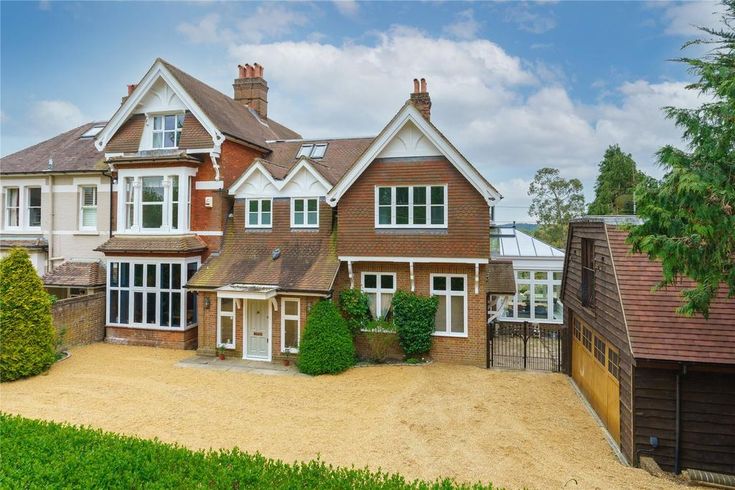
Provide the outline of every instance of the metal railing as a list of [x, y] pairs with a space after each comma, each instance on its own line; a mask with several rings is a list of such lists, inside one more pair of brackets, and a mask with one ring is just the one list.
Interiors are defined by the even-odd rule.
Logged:
[[492, 322], [488, 327], [487, 368], [493, 367], [513, 369], [522, 369], [561, 372], [563, 364], [563, 339], [567, 329], [564, 325], [533, 324], [528, 322], [518, 323], [512, 323]]

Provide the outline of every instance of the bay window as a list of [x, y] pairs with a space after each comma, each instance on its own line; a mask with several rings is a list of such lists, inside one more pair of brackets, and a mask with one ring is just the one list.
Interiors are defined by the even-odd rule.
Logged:
[[5, 217], [4, 222], [5, 228], [16, 228], [20, 227], [20, 189], [17, 187], [9, 187], [5, 189], [5, 195], [6, 199], [5, 206]]
[[281, 351], [294, 353], [298, 352], [300, 337], [300, 300], [297, 298], [283, 298], [281, 305]]
[[126, 260], [112, 259], [108, 266], [108, 314], [107, 323], [112, 325], [164, 329], [182, 329], [196, 324], [196, 294], [184, 290], [187, 281], [199, 267], [199, 260], [188, 259], [176, 261], [169, 259], [162, 263], [156, 260], [134, 259]]
[[376, 207], [375, 226], [379, 228], [447, 228], [447, 185], [438, 186], [410, 186], [376, 187]]
[[[192, 178], [196, 170], [188, 168], [172, 168], [170, 169], [154, 169], [121, 171], [119, 195], [118, 217], [119, 227], [118, 232], [143, 233], [147, 232], [174, 233], [188, 230], [189, 221]], [[138, 175], [125, 175], [134, 172]]]
[[319, 223], [318, 215], [319, 199], [317, 198], [292, 198], [291, 227], [301, 228], [318, 227]]
[[246, 202], [247, 215], [246, 224], [246, 228], [271, 228], [272, 224], [272, 201], [269, 197], [268, 199], [247, 199]]
[[532, 321], [548, 323], [559, 323], [563, 321], [563, 306], [560, 300], [561, 277], [562, 271], [547, 271], [515, 270], [517, 288], [515, 296], [505, 304], [500, 320], [505, 321]]
[[218, 298], [218, 316], [217, 339], [217, 346], [229, 349], [234, 349], [236, 340], [236, 302], [241, 300], [230, 298]]
[[468, 333], [467, 328], [468, 318], [467, 287], [467, 276], [452, 274], [431, 274], [431, 295], [437, 297], [439, 301], [435, 319], [435, 335], [466, 337]]
[[152, 148], [156, 149], [173, 148], [178, 148], [184, 121], [184, 114], [174, 114], [172, 115], [162, 115], [153, 117], [152, 144]]
[[362, 275], [362, 291], [366, 294], [371, 314], [374, 319], [385, 319], [390, 310], [392, 300], [393, 296], [396, 291], [396, 273], [372, 273], [364, 272]]
[[97, 230], [97, 186], [81, 186], [79, 195], [80, 197], [80, 205], [79, 228], [80, 230], [93, 231]]

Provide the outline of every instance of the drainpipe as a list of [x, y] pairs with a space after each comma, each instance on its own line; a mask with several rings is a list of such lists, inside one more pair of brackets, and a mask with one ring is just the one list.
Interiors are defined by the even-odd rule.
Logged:
[[[46, 266], [47, 272], [52, 271], [53, 267], [54, 254], [53, 253], [53, 243], [54, 221], [54, 194], [53, 190], [54, 182], [54, 176], [49, 174], [49, 190], [50, 212], [49, 234], [48, 243], [48, 260]], [[53, 161], [49, 158], [49, 169], [52, 169]]]
[[687, 374], [686, 364], [682, 364], [677, 372], [675, 376], [675, 447], [674, 470], [674, 474], [680, 474], [680, 446], [681, 424], [681, 377]]

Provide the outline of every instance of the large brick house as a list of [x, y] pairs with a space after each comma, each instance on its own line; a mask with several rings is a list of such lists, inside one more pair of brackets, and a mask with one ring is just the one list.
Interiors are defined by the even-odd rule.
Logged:
[[424, 80], [416, 82], [411, 97], [375, 138], [301, 140], [297, 138], [274, 138], [266, 142], [271, 152], [252, 159], [226, 191], [234, 198], [233, 215], [226, 220], [223, 249], [207, 259], [188, 283], [188, 290], [198, 292], [198, 352], [211, 355], [219, 345], [246, 359], [270, 361], [297, 350], [309, 307], [321, 298], [336, 296], [342, 289], [356, 287], [367, 293], [374, 316], [386, 315], [393, 294], [399, 289], [440, 297], [432, 355], [433, 359], [483, 366], [486, 359], [486, 272], [490, 257], [489, 242], [491, 207], [501, 196], [430, 121], [431, 104]]

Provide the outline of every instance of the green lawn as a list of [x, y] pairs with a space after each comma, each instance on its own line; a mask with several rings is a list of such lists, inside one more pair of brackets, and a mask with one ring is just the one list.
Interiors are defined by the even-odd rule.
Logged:
[[201, 452], [159, 442], [117, 435], [96, 430], [27, 419], [0, 413], [0, 488], [206, 488], [229, 489], [257, 488], [280, 489], [303, 489], [307, 488], [452, 489], [456, 488], [491, 489], [491, 485], [459, 485], [450, 480], [431, 482], [407, 481], [400, 475], [358, 469], [334, 468], [318, 461], [290, 464], [234, 450]]

